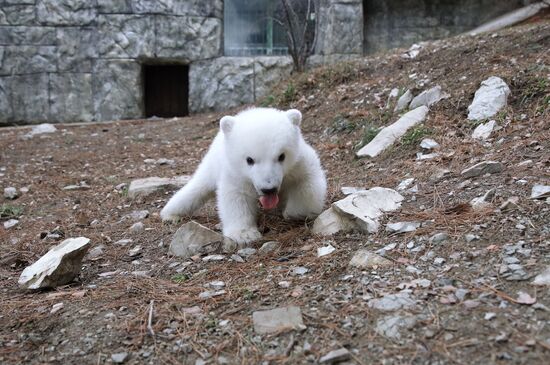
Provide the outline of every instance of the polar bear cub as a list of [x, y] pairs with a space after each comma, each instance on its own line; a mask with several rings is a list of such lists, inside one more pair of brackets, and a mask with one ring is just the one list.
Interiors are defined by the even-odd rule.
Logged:
[[326, 179], [317, 154], [311, 146], [306, 143], [301, 134], [300, 125], [302, 118], [300, 111], [293, 109], [285, 111], [269, 108], [253, 108], [240, 113], [235, 116], [224, 116], [220, 122], [220, 130], [190, 181], [170, 199], [160, 214], [163, 221], [177, 220], [181, 216], [190, 215], [216, 194], [219, 214], [224, 235], [241, 244], [255, 241], [261, 237], [255, 220], [260, 206], [267, 210], [279, 207], [282, 211], [285, 218], [294, 219], [314, 218], [322, 211], [327, 189]]

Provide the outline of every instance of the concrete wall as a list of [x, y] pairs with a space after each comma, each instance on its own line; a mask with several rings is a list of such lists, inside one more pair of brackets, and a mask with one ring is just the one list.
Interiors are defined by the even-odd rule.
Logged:
[[437, 39], [447, 37], [465, 32], [503, 14], [533, 2], [524, 0], [364, 0], [364, 49], [365, 53], [372, 53], [398, 47], [405, 47], [420, 41]]

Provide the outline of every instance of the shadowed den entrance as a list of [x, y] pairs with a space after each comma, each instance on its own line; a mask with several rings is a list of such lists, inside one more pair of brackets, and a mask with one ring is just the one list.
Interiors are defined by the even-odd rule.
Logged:
[[188, 73], [189, 69], [188, 65], [164, 65], [143, 65], [144, 83], [145, 117], [153, 117], [153, 116], [166, 118], [173, 117], [182, 117], [188, 115], [188, 98], [189, 86]]

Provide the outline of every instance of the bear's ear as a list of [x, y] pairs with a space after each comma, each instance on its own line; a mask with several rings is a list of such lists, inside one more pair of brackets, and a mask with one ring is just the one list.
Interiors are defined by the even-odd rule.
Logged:
[[293, 124], [299, 127], [302, 119], [302, 115], [300, 111], [296, 109], [291, 109], [285, 112], [286, 115]]
[[236, 118], [232, 116], [224, 116], [220, 121], [220, 127], [224, 134], [228, 135], [231, 131], [233, 127], [236, 120]]

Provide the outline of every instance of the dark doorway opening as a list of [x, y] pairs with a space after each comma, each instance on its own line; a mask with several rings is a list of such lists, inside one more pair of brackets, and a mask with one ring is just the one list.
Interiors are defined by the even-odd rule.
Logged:
[[189, 70], [188, 65], [173, 65], [158, 64], [158, 65], [143, 65], [144, 83], [145, 117], [151, 117], [155, 116], [166, 118], [188, 116]]

